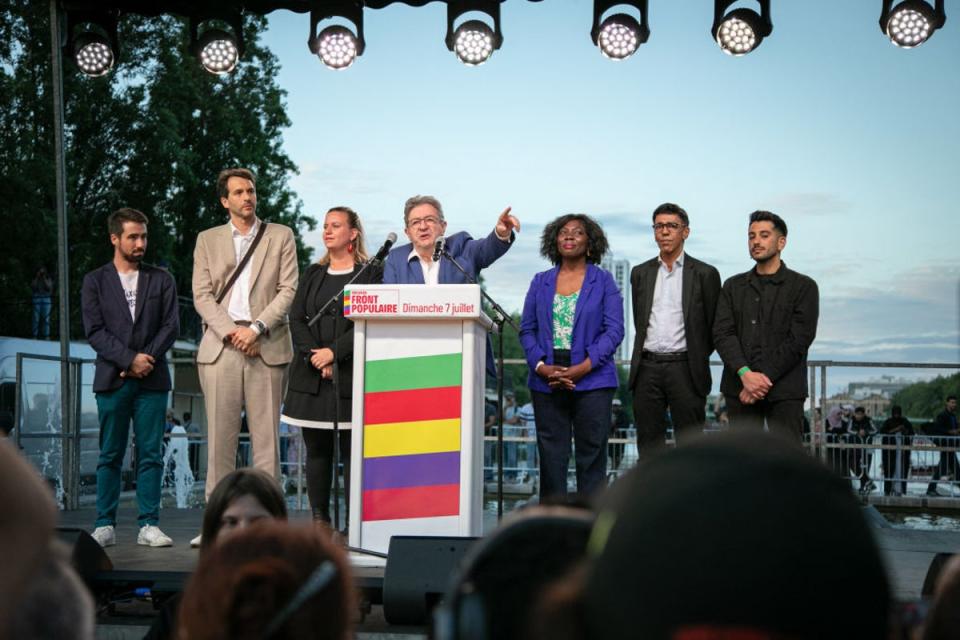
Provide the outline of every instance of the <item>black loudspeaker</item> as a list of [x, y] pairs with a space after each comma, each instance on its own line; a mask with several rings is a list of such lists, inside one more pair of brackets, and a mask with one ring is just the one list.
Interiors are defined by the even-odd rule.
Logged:
[[955, 555], [951, 553], [937, 553], [931, 562], [922, 587], [921, 595], [926, 598], [931, 597], [935, 589], [937, 580], [948, 561]]
[[103, 549], [85, 530], [76, 528], [57, 528], [55, 537], [70, 549], [70, 556], [72, 565], [86, 585], [93, 591], [93, 581], [97, 573], [103, 571], [109, 571], [113, 569], [112, 562]]
[[469, 548], [478, 538], [468, 537], [397, 536], [393, 536], [390, 541], [383, 583], [383, 598], [384, 616], [391, 625], [424, 625], [428, 620], [429, 614], [450, 586], [451, 578]]

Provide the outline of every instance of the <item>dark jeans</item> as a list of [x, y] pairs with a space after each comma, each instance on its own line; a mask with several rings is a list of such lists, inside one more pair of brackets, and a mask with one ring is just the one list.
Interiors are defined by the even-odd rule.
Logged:
[[[952, 475], [956, 478], [958, 467], [957, 453], [948, 451], [941, 451], [939, 454], [939, 460], [937, 469], [928, 486], [928, 491], [936, 491], [937, 480]], [[931, 440], [938, 446], [955, 446], [957, 442], [956, 438], [951, 437], [947, 438], [932, 437]]]
[[158, 524], [161, 484], [163, 467], [161, 451], [168, 391], [141, 390], [139, 379], [126, 379], [120, 388], [111, 392], [96, 394], [100, 427], [100, 451], [97, 468], [97, 517], [95, 526], [115, 525], [121, 485], [121, 469], [132, 419], [135, 442], [138, 515], [138, 526]]
[[666, 412], [669, 406], [671, 420], [674, 426], [675, 441], [679, 445], [684, 436], [689, 437], [702, 432], [705, 421], [706, 398], [695, 392], [687, 360], [664, 362], [641, 359], [633, 399], [634, 416], [637, 429], [638, 451], [641, 456], [650, 449], [664, 446], [667, 426]]
[[567, 494], [567, 471], [570, 455], [571, 435], [574, 441], [577, 491], [585, 495], [592, 494], [605, 486], [607, 460], [606, 447], [610, 429], [612, 400], [616, 389], [607, 388], [588, 391], [575, 391], [555, 390], [551, 393], [531, 391], [534, 409], [538, 448], [540, 459], [540, 498]]
[[[306, 460], [305, 469], [308, 495], [315, 517], [327, 523], [331, 523], [330, 507], [332, 480], [336, 470], [333, 466], [333, 454], [334, 434], [333, 429], [301, 428], [306, 450]], [[352, 436], [351, 429], [339, 430], [339, 444], [338, 461], [343, 470], [343, 493], [346, 497], [346, 510], [349, 510], [351, 440]], [[348, 513], [343, 513], [337, 526], [344, 527], [348, 521]]]
[[803, 411], [804, 399], [793, 399], [774, 401], [763, 399], [751, 405], [743, 405], [737, 396], [725, 396], [729, 415], [731, 428], [738, 428], [762, 430], [765, 420], [770, 432], [782, 435], [798, 443], [802, 442], [803, 426]]
[[883, 449], [881, 457], [884, 478], [883, 489], [885, 496], [894, 493], [906, 494], [907, 484], [906, 480], [909, 476], [911, 467], [910, 442], [908, 438], [903, 436], [888, 435], [881, 438], [881, 443], [885, 445], [897, 445], [898, 449]]

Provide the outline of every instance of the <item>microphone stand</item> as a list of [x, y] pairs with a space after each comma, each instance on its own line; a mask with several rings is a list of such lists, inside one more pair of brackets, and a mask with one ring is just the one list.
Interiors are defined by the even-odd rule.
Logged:
[[[339, 424], [340, 402], [340, 389], [337, 341], [339, 334], [339, 322], [343, 315], [341, 309], [340, 313], [334, 313], [334, 337], [330, 348], [333, 353], [332, 372], [332, 378], [334, 398], [333, 435], [332, 466], [333, 470], [334, 523], [334, 530], [339, 532], [340, 517], [339, 500], [340, 485], [339, 480], [339, 471], [340, 431]], [[308, 322], [307, 326], [312, 327], [331, 305], [340, 301], [344, 290], [356, 281], [368, 268], [381, 260], [376, 257], [364, 263], [361, 269], [348, 281], [340, 291], [330, 298]], [[384, 558], [388, 555], [376, 551], [350, 546], [347, 542], [345, 546], [347, 550]], [[346, 494], [345, 499], [348, 506], [350, 497]]]
[[[519, 333], [519, 329], [509, 314], [488, 294], [481, 288], [481, 294], [495, 312], [496, 316], [493, 320], [496, 326], [499, 338], [498, 343], [497, 368], [496, 373], [497, 397], [497, 455], [498, 465], [497, 488], [497, 518], [499, 523], [503, 516], [503, 461], [504, 457], [503, 426], [503, 332], [504, 325], [508, 324]], [[478, 284], [473, 276], [469, 273], [455, 260], [444, 246], [440, 251], [441, 256], [447, 258], [464, 276], [472, 284]]]

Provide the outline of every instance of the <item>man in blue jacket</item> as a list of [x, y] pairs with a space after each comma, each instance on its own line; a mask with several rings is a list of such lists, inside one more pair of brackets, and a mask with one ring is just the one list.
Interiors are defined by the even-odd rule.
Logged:
[[115, 253], [112, 261], [86, 274], [82, 286], [82, 313], [86, 338], [97, 353], [93, 386], [96, 396], [100, 428], [100, 452], [97, 468], [97, 516], [93, 537], [103, 547], [115, 544], [115, 528], [121, 481], [121, 467], [132, 419], [136, 445], [138, 522], [140, 526], [137, 544], [154, 547], [172, 546], [172, 540], [158, 528], [162, 464], [161, 447], [168, 394], [172, 386], [165, 355], [179, 333], [179, 315], [176, 287], [172, 276], [164, 270], [142, 262], [147, 244], [147, 217], [136, 209], [122, 208], [108, 217], [108, 229]]
[[[418, 195], [407, 199], [404, 209], [404, 221], [405, 233], [412, 242], [392, 249], [385, 262], [383, 280], [384, 284], [466, 284], [468, 279], [448, 260], [432, 261], [437, 239], [444, 235], [447, 225], [440, 202], [435, 197]], [[467, 232], [459, 232], [445, 238], [445, 247], [454, 260], [474, 278], [485, 268], [504, 255], [514, 241], [514, 231], [520, 231], [520, 221], [510, 213], [511, 208], [507, 207], [498, 218], [494, 231], [484, 238], [475, 241]]]

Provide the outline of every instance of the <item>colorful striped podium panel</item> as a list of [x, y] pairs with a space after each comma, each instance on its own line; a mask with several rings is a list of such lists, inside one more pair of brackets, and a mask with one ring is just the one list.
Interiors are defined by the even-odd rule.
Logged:
[[[482, 531], [483, 382], [486, 327], [475, 318], [381, 319], [359, 319], [355, 325], [352, 474], [350, 521], [350, 545], [386, 553], [392, 536], [479, 536]], [[442, 286], [432, 292], [441, 301], [447, 297]], [[380, 298], [391, 292], [378, 289]]]
[[461, 377], [462, 357], [460, 352], [367, 361], [365, 370], [362, 522], [455, 516], [460, 512]]

